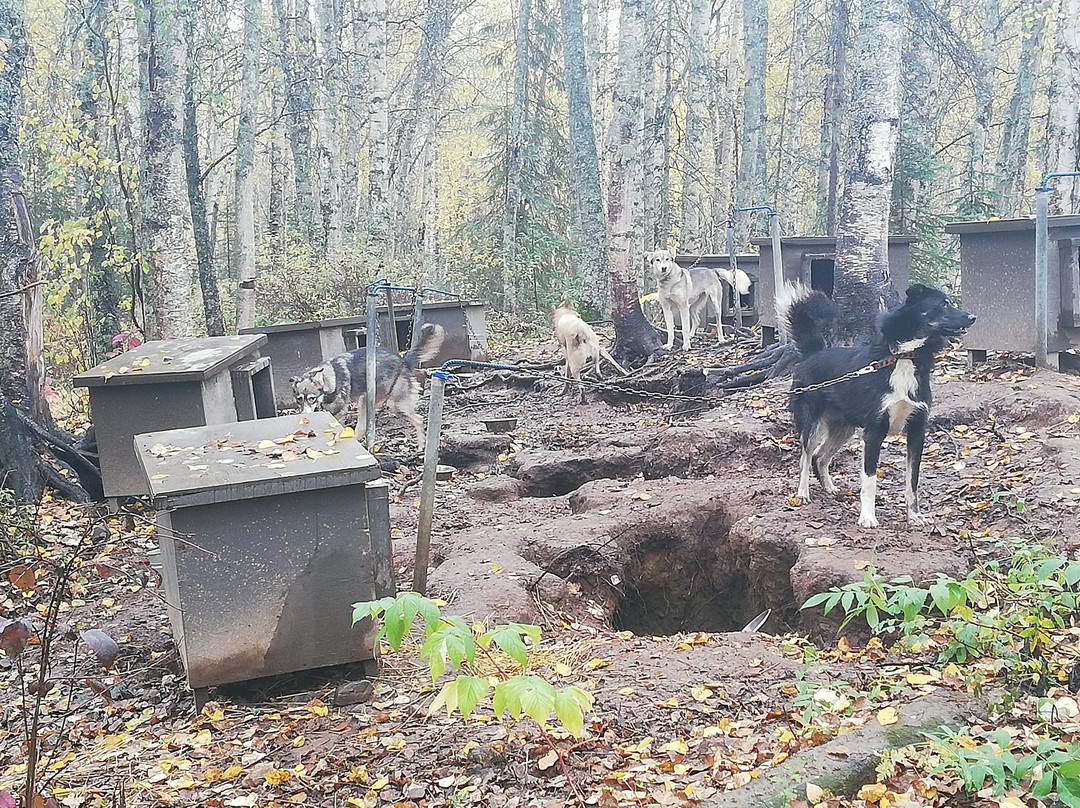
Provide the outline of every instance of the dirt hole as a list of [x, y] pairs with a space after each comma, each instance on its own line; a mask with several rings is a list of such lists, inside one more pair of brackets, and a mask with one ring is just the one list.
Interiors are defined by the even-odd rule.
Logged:
[[668, 635], [700, 631], [708, 633], [738, 631], [765, 609], [773, 609], [764, 631], [785, 631], [794, 616], [790, 571], [796, 560], [793, 555], [755, 554], [735, 549], [729, 539], [730, 519], [724, 511], [719, 511], [672, 525], [643, 525], [628, 547], [626, 560], [621, 570], [617, 601], [611, 619], [613, 627], [640, 635]]

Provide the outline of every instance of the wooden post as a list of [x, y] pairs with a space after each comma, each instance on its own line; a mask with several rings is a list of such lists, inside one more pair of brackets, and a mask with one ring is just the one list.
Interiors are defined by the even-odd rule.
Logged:
[[448, 373], [441, 371], [436, 371], [431, 374], [431, 387], [424, 454], [424, 464], [422, 476], [417, 538], [413, 579], [413, 591], [422, 595], [426, 594], [427, 578], [430, 553], [430, 540], [432, 527], [439, 441], [441, 429], [445, 383], [453, 377]]

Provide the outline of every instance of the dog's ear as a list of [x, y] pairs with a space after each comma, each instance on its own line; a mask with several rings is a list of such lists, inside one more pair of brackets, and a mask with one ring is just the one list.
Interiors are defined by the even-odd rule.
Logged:
[[311, 381], [318, 387], [320, 391], [325, 391], [327, 387], [323, 369], [319, 369], [311, 374]]
[[289, 377], [288, 382], [290, 384], [296, 384], [299, 380], [300, 382], [300, 377], [296, 376], [292, 376], [294, 377]]
[[931, 288], [921, 284], [914, 284], [909, 286], [906, 292], [906, 301], [915, 302], [924, 297], [929, 293], [933, 291]]

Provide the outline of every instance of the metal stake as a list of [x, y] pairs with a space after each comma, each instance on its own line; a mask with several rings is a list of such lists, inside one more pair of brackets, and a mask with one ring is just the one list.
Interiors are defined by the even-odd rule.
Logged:
[[453, 376], [443, 371], [434, 371], [431, 375], [431, 386], [424, 454], [414, 571], [413, 578], [413, 590], [421, 595], [426, 594], [427, 579], [430, 554], [430, 543], [433, 515], [439, 442], [443, 409], [445, 384]]
[[376, 373], [377, 325], [377, 310], [376, 297], [379, 287], [373, 287], [368, 291], [367, 304], [367, 331], [365, 343], [365, 361], [366, 378], [365, 401], [365, 446], [370, 452], [374, 446], [375, 430], [375, 410], [377, 377]]
[[[773, 272], [774, 300], [778, 297], [783, 287], [783, 264], [779, 215], [772, 210], [770, 221], [770, 233], [772, 245], [773, 263], [772, 268]], [[783, 320], [778, 320], [777, 325], [781, 343], [787, 342], [788, 338]]]

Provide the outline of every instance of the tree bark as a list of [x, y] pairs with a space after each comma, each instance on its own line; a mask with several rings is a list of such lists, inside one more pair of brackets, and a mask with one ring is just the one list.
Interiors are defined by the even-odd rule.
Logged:
[[[186, 65], [184, 85], [183, 150], [187, 189], [196, 257], [197, 270], [207, 331], [210, 336], [223, 336], [225, 331], [214, 259], [214, 248], [207, 216], [205, 185], [199, 153], [199, 138], [194, 84], [195, 80], [195, 65]], [[186, 15], [185, 28], [188, 41], [193, 43], [195, 30], [194, 9]]]
[[963, 218], [976, 219], [988, 218], [996, 208], [992, 190], [993, 183], [986, 166], [990, 126], [993, 119], [995, 78], [998, 54], [998, 33], [1001, 25], [1000, 0], [986, 0], [982, 9], [983, 15], [980, 45], [977, 52], [978, 67], [974, 77], [974, 114], [967, 160], [964, 195], [960, 202], [958, 212]]
[[809, 0], [794, 0], [792, 10], [792, 24], [791, 43], [788, 64], [787, 91], [784, 101], [778, 161], [778, 174], [776, 206], [782, 233], [791, 234], [799, 233], [799, 216], [802, 209], [799, 176], [803, 146], [802, 134], [803, 124], [801, 119], [806, 99], [805, 80], [806, 44], [809, 37]]
[[[745, 75], [743, 101], [743, 128], [735, 193], [736, 206], [743, 208], [766, 202], [765, 141], [767, 119], [766, 86], [768, 43], [768, 17], [766, 0], [743, 0], [744, 47]], [[751, 230], [751, 214], [740, 214], [736, 220], [736, 248], [748, 247]]]
[[151, 315], [147, 330], [148, 338], [172, 338], [194, 335], [195, 329], [192, 300], [192, 270], [189, 252], [190, 234], [184, 188], [184, 164], [181, 131], [184, 115], [184, 86], [186, 47], [182, 17], [174, 0], [143, 0], [141, 23], [141, 42], [147, 61], [147, 103], [144, 111], [145, 147], [142, 170], [142, 224], [151, 280]]
[[506, 188], [502, 216], [502, 294], [504, 307], [514, 314], [520, 314], [521, 309], [516, 279], [520, 271], [518, 249], [518, 229], [521, 216], [522, 180], [526, 142], [526, 123], [528, 115], [529, 37], [532, 5], [531, 0], [519, 0], [515, 38], [511, 106], [508, 123]]
[[236, 330], [255, 326], [256, 293], [255, 190], [254, 164], [255, 160], [255, 134], [259, 95], [259, 52], [261, 37], [260, 26], [261, 0], [244, 0], [241, 86], [236, 136], [235, 190], [237, 225], [237, 270], [238, 282], [236, 302]]
[[369, 78], [368, 132], [369, 150], [368, 195], [368, 226], [369, 242], [379, 268], [384, 266], [390, 238], [389, 161], [389, 104], [387, 74], [387, 0], [359, 0], [365, 8]]
[[604, 314], [612, 309], [606, 275], [608, 260], [608, 235], [604, 221], [600, 168], [596, 142], [590, 85], [586, 68], [586, 48], [582, 25], [580, 0], [560, 0], [568, 111], [571, 187], [580, 238], [580, 272], [582, 283], [582, 305]]
[[821, 161], [818, 176], [817, 198], [822, 206], [817, 216], [826, 235], [836, 235], [839, 205], [840, 152], [842, 140], [842, 122], [845, 116], [846, 97], [848, 44], [850, 40], [850, 15], [849, 0], [829, 0], [830, 19], [829, 52], [827, 62], [830, 68], [826, 78], [824, 98], [821, 149]]
[[843, 340], [854, 341], [868, 337], [879, 312], [892, 303], [897, 296], [890, 283], [888, 260], [888, 226], [898, 125], [904, 6], [902, 0], [868, 0], [863, 5], [850, 99], [844, 165], [844, 191], [841, 201], [836, 253], [834, 297], [843, 315], [839, 324], [838, 335]]
[[1001, 142], [996, 163], [1000, 212], [1006, 215], [1015, 215], [1021, 212], [1025, 197], [1023, 193], [1028, 163], [1028, 145], [1030, 133], [1032, 103], [1035, 92], [1035, 85], [1039, 77], [1044, 46], [1045, 19], [1047, 13], [1046, 0], [1029, 0], [1022, 4], [1024, 33], [1015, 84], [1004, 122]]
[[647, 17], [653, 45], [647, 46], [645, 89], [645, 141], [644, 158], [645, 162], [644, 199], [644, 247], [650, 250], [666, 247], [672, 235], [670, 216], [668, 167], [670, 159], [670, 126], [674, 117], [673, 102], [674, 88], [672, 79], [673, 65], [672, 41], [673, 15], [673, 2], [667, 0], [661, 4], [662, 19], [654, 14]]
[[36, 237], [23, 187], [22, 158], [19, 130], [23, 109], [22, 88], [27, 69], [28, 49], [22, 0], [0, 0], [0, 39], [6, 46], [0, 65], [0, 485], [10, 490], [23, 502], [37, 502], [47, 484], [70, 498], [84, 500], [89, 497], [62, 456], [66, 452], [85, 467], [88, 480], [92, 480], [93, 468], [62, 441], [46, 403], [43, 346], [44, 287], [40, 276]]
[[708, 116], [707, 104], [710, 80], [706, 49], [709, 39], [708, 34], [713, 8], [712, 0], [690, 0], [690, 28], [687, 43], [687, 88], [682, 180], [680, 249], [685, 252], [700, 253], [703, 248], [709, 208], [704, 178], [714, 176], [714, 169], [707, 159], [710, 152], [706, 135]]
[[608, 269], [611, 287], [612, 310], [616, 336], [614, 350], [615, 357], [629, 366], [639, 365], [653, 355], [660, 342], [656, 330], [645, 318], [641, 309], [634, 270], [641, 257], [638, 252], [640, 242], [639, 215], [642, 204], [641, 152], [643, 123], [642, 82], [643, 75], [642, 52], [643, 15], [642, 0], [622, 0], [620, 5], [619, 42], [613, 102], [613, 115], [608, 141], [610, 176], [607, 218], [609, 234], [608, 245]]
[[320, 185], [319, 200], [322, 227], [321, 236], [322, 252], [332, 265], [340, 260], [342, 245], [342, 205], [341, 166], [338, 117], [340, 98], [342, 55], [340, 49], [340, 25], [335, 0], [316, 0], [317, 21], [315, 42], [318, 62], [322, 69], [316, 92], [318, 99], [316, 117]]
[[[1054, 57], [1049, 112], [1047, 173], [1080, 171], [1080, 0], [1062, 0]], [[1050, 196], [1051, 212], [1056, 215], [1080, 213], [1080, 181], [1075, 177], [1062, 177], [1052, 182], [1056, 192]]]

